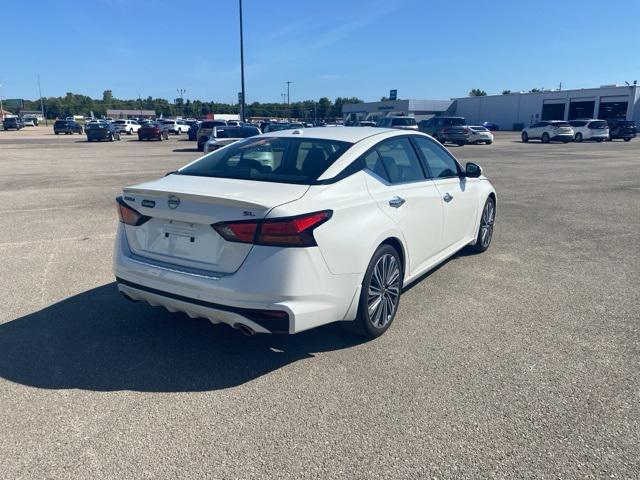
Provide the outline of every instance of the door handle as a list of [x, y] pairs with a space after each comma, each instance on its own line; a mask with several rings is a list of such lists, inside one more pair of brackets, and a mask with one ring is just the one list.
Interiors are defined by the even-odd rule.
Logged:
[[394, 196], [390, 201], [389, 199], [389, 206], [393, 207], [394, 208], [398, 208], [402, 206], [405, 202], [406, 201], [405, 199], [398, 196]]
[[448, 203], [449, 202], [454, 199], [453, 198], [452, 194], [451, 196], [448, 192], [444, 195], [443, 200]]

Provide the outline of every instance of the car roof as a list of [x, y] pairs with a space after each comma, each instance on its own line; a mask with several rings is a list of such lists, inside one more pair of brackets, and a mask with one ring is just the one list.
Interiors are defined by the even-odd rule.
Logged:
[[386, 133], [392, 133], [401, 132], [405, 134], [408, 132], [394, 129], [371, 127], [341, 127], [335, 128], [319, 127], [313, 128], [295, 128], [265, 133], [262, 137], [280, 137], [303, 138], [326, 140], [332, 140], [356, 143], [366, 138], [376, 135], [380, 135]]

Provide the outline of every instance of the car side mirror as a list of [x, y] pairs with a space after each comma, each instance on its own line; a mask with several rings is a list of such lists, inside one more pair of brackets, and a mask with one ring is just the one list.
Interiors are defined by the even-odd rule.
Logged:
[[477, 178], [481, 176], [482, 174], [482, 168], [478, 165], [474, 163], [470, 162], [467, 162], [465, 168], [465, 176], [469, 178]]

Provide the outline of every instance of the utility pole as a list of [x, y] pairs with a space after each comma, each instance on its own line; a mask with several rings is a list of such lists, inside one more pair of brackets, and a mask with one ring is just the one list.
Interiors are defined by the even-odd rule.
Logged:
[[39, 73], [38, 72], [37, 78], [38, 82], [38, 86], [40, 99], [41, 113], [45, 121], [45, 126], [48, 126], [48, 123], [45, 114], [44, 110], [43, 99], [41, 91], [41, 86]]
[[178, 88], [177, 91], [178, 94], [180, 99], [181, 99], [181, 105], [183, 115], [184, 113], [184, 100], [183, 96], [185, 92], [186, 94], [186, 89]]
[[241, 73], [241, 86], [240, 119], [244, 124], [245, 118], [245, 91], [244, 68], [244, 59], [243, 36], [243, 25], [242, 4], [242, 0], [239, 0], [239, 11], [240, 33], [240, 51]]
[[293, 82], [289, 81], [284, 82], [287, 84], [287, 115], [289, 121], [290, 119], [290, 84]]
[[[2, 96], [0, 93], [0, 120], [4, 120], [4, 113], [2, 101]], [[2, 84], [0, 84], [0, 89], [2, 86]]]

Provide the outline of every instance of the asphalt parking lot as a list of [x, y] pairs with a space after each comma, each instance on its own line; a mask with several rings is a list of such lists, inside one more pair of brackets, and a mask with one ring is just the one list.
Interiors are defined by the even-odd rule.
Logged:
[[477, 161], [492, 180], [498, 192], [496, 229], [492, 247], [482, 256], [459, 254], [404, 292], [395, 324], [382, 338], [366, 343], [332, 325], [294, 336], [244, 336], [233, 329], [121, 299], [112, 280], [111, 261], [116, 221], [114, 198], [123, 186], [158, 177], [198, 157], [194, 142], [174, 137], [165, 142], [137, 142], [135, 135], [113, 143], [86, 143], [86, 136], [54, 136], [49, 126], [0, 133], [0, 377], [0, 470], [2, 478], [486, 478], [640, 478], [640, 138], [630, 142], [563, 144], [520, 143], [518, 133], [498, 133], [492, 146], [450, 147], [461, 161]]

